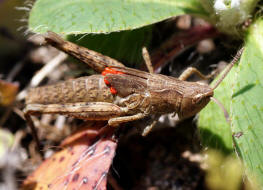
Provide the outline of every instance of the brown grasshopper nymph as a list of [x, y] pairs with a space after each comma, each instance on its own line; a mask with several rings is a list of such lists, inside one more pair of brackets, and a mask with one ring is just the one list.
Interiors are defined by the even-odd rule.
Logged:
[[[31, 89], [26, 99], [25, 117], [28, 121], [31, 128], [34, 131], [33, 123], [30, 116], [42, 113], [54, 114], [54, 113], [66, 115], [86, 120], [107, 120], [110, 126], [117, 126], [123, 123], [140, 119], [153, 115], [158, 116], [168, 113], [177, 113], [180, 119], [190, 117], [196, 114], [208, 104], [212, 97], [214, 89], [218, 86], [242, 54], [242, 49], [239, 51], [226, 70], [224, 74], [213, 87], [197, 82], [191, 82], [185, 81], [193, 72], [203, 78], [206, 78], [198, 70], [191, 68], [185, 71], [178, 79], [173, 77], [166, 76], [159, 74], [154, 74], [149, 62], [149, 55], [144, 51], [144, 57], [150, 73], [126, 67], [117, 61], [111, 58], [64, 40], [59, 36], [52, 32], [48, 32], [45, 36], [47, 42], [86, 63], [95, 70], [102, 73], [102, 75], [94, 75], [71, 80], [48, 86]], [[147, 135], [153, 126], [155, 122], [145, 129], [142, 135]]]

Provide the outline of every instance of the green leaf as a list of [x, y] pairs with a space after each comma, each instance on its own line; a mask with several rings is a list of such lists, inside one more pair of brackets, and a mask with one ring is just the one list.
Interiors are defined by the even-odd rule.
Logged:
[[208, 17], [208, 13], [203, 8], [198, 0], [118, 0], [55, 0], [37, 0], [30, 13], [29, 20], [29, 29], [34, 32], [43, 33], [49, 30], [53, 31], [57, 33], [70, 34], [97, 33], [104, 33], [125, 30], [129, 30], [152, 24], [174, 16], [186, 14], [198, 15], [202, 17]]
[[[227, 122], [223, 112], [220, 108], [215, 102], [211, 101], [199, 114], [198, 127], [200, 132], [201, 142], [203, 146], [219, 150], [227, 154], [233, 152], [232, 138], [230, 126]], [[229, 113], [230, 109], [231, 95], [231, 91], [233, 80], [237, 69], [235, 65], [227, 76], [215, 90], [214, 93], [214, 97], [221, 102]], [[213, 82], [211, 86], [216, 82], [221, 75], [219, 75]]]
[[234, 146], [239, 157], [243, 159], [247, 174], [253, 182], [255, 177], [258, 183], [263, 187], [263, 145], [263, 140], [262, 136], [263, 132], [263, 100], [262, 102], [263, 87], [263, 21], [258, 21], [250, 27], [247, 37], [244, 51], [239, 64], [236, 68], [232, 70], [226, 78], [215, 91], [215, 97], [223, 103], [228, 111], [230, 107], [232, 121], [231, 128], [231, 132], [227, 123], [226, 123], [221, 110], [212, 102], [200, 113], [199, 122], [199, 128], [200, 130], [202, 143], [206, 146], [216, 148], [224, 151], [231, 150], [232, 143], [231, 140], [231, 134], [233, 135], [234, 142]]
[[139, 29], [128, 31], [115, 32], [108, 34], [100, 34], [78, 35], [72, 35], [68, 36], [68, 40], [72, 41], [77, 44], [83, 46], [111, 57], [114, 58], [130, 67], [137, 67], [134, 65], [142, 62], [142, 46], [148, 46], [151, 40], [152, 36], [152, 24], [151, 26], [147, 26]]
[[237, 72], [232, 98], [232, 130], [234, 134], [241, 134], [234, 137], [235, 144], [238, 154], [243, 160], [247, 170], [247, 174], [252, 178], [250, 174], [255, 175], [262, 188], [263, 186], [263, 139], [262, 137], [263, 133], [263, 103], [262, 99], [263, 91], [263, 21], [261, 20], [251, 25], [247, 38], [244, 52]]

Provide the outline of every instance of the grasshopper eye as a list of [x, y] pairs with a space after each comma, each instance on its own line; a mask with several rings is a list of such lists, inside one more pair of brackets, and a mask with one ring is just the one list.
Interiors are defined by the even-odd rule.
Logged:
[[203, 95], [201, 94], [196, 94], [198, 95], [194, 96], [193, 101], [194, 104], [201, 104], [203, 97]]

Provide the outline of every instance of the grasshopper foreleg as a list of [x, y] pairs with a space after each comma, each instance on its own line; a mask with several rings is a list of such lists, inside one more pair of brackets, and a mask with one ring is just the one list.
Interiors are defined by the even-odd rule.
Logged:
[[180, 80], [184, 80], [183, 81], [188, 79], [191, 75], [195, 74], [201, 78], [202, 79], [208, 79], [212, 77], [212, 75], [203, 75], [200, 71], [193, 67], [188, 67], [179, 77], [178, 79]]

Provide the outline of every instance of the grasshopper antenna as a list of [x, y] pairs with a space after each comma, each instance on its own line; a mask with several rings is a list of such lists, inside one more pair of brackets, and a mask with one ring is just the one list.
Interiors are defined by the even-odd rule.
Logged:
[[[212, 88], [212, 90], [216, 89], [218, 86], [223, 80], [225, 78], [232, 68], [238, 61], [242, 54], [244, 50], [244, 47], [240, 49], [235, 56], [226, 69], [222, 76], [216, 83]], [[227, 122], [230, 124], [230, 122], [229, 115], [227, 111], [223, 105], [220, 101], [213, 97], [210, 97], [210, 99], [216, 103], [221, 109], [223, 112]]]
[[211, 97], [209, 98], [213, 101], [220, 107], [224, 114], [226, 121], [230, 124], [229, 114], [228, 113], [224, 106], [220, 101], [213, 97]]
[[226, 69], [222, 76], [216, 83], [212, 88], [212, 90], [216, 89], [217, 87], [227, 75], [232, 68], [238, 61], [241, 56], [244, 49], [244, 47], [240, 49], [237, 53], [233, 59], [230, 63], [228, 67]]

